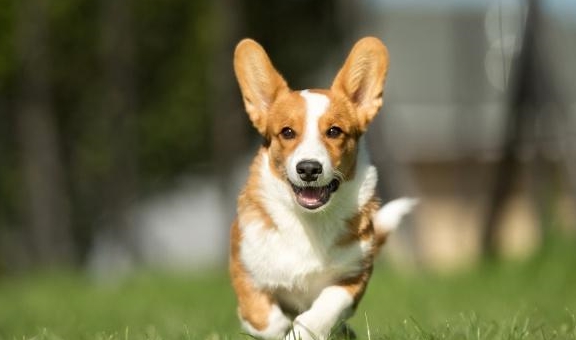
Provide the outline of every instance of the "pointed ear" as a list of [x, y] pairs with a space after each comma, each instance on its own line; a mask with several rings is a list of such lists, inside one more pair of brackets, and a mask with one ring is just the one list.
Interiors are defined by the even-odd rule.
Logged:
[[279, 94], [285, 91], [290, 91], [282, 76], [275, 69], [262, 46], [253, 40], [249, 39], [244, 39], [236, 47], [234, 58], [234, 66], [235, 72], [242, 94], [245, 107], [250, 119], [260, 134], [265, 135], [268, 110]]
[[367, 37], [362, 39], [355, 44], [343, 66], [336, 77], [332, 85], [332, 90], [339, 92], [347, 96], [357, 110], [359, 120], [362, 131], [365, 131], [368, 125], [376, 115], [383, 102], [383, 90], [389, 62], [387, 47], [378, 39], [373, 37]]

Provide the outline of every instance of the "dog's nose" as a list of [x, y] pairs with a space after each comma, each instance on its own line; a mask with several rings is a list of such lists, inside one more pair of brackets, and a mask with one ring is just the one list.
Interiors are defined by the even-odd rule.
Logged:
[[322, 173], [322, 165], [318, 161], [310, 160], [300, 161], [296, 166], [296, 170], [302, 180], [308, 182], [315, 181], [318, 177], [318, 175]]

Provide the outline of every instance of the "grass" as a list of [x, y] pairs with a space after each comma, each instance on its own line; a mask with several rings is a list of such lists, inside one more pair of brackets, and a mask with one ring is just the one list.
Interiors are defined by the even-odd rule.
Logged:
[[[475, 339], [540, 339], [576, 339], [576, 244], [547, 246], [543, 254], [525, 263], [510, 263], [486, 264], [468, 272], [449, 276], [426, 273], [401, 274], [383, 265], [378, 266], [365, 296], [351, 324], [360, 339]], [[234, 299], [225, 270], [188, 276], [153, 273], [141, 273], [117, 285], [98, 285], [78, 273], [44, 273], [0, 278], [0, 340], [28, 339], [57, 340], [127, 340], [140, 339], [153, 340], [176, 339], [250, 339], [242, 334], [236, 319]]]

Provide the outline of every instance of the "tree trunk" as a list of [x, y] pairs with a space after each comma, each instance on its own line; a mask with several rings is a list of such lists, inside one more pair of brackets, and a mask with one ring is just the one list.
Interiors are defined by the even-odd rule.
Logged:
[[127, 213], [135, 198], [137, 181], [135, 115], [134, 50], [132, 19], [132, 4], [130, 0], [101, 0], [101, 24], [100, 56], [103, 73], [102, 85], [101, 118], [105, 128], [102, 132], [104, 140], [104, 150], [107, 154], [108, 167], [106, 177], [106, 181], [103, 185], [104, 209], [104, 222], [108, 228], [106, 236], [112, 238], [111, 242], [119, 242], [120, 246], [125, 247], [130, 255], [134, 255], [131, 233], [132, 225]]
[[35, 265], [60, 265], [72, 262], [74, 254], [72, 240], [69, 197], [66, 189], [64, 169], [61, 160], [57, 124], [52, 108], [50, 85], [50, 60], [47, 18], [47, 1], [39, 0], [30, 0], [18, 2], [18, 17], [16, 31], [17, 53], [21, 66], [20, 84], [16, 119], [25, 188], [23, 207], [25, 226], [23, 230], [26, 239], [25, 246], [29, 248], [29, 260]]

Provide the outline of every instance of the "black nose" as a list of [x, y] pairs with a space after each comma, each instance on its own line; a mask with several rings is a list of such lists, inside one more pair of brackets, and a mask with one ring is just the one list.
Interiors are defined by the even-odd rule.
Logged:
[[313, 181], [317, 179], [318, 175], [322, 173], [322, 165], [318, 161], [308, 160], [299, 162], [296, 166], [296, 170], [299, 175], [301, 179], [307, 182]]

